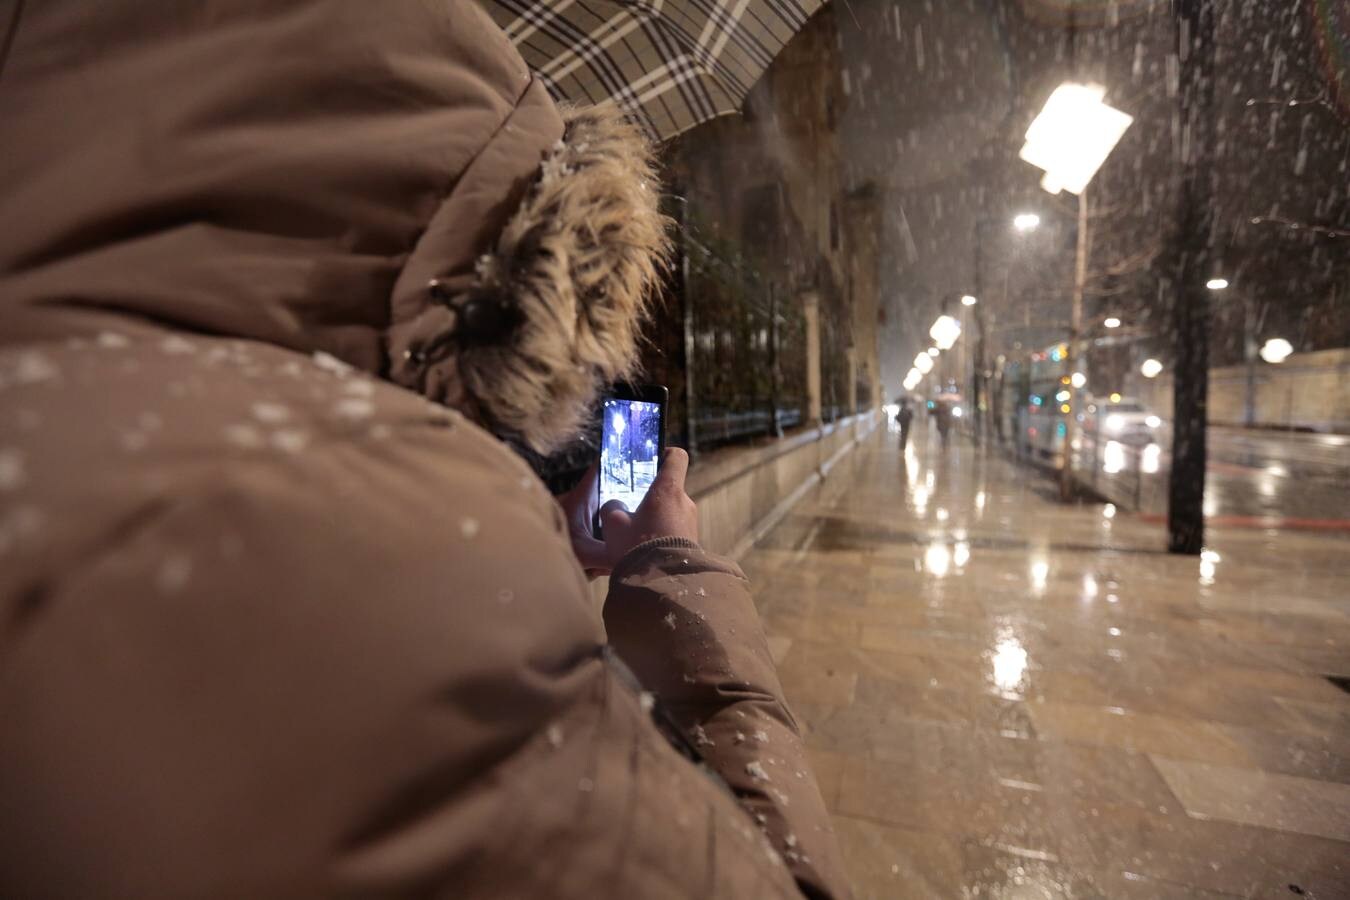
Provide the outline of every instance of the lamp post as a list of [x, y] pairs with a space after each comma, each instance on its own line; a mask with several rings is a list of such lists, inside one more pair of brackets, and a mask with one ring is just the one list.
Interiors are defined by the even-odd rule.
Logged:
[[[1133, 121], [1132, 117], [1104, 103], [1105, 88], [1097, 85], [1066, 82], [1054, 91], [1026, 133], [1026, 142], [1018, 155], [1025, 161], [1046, 171], [1040, 186], [1052, 195], [1067, 190], [1078, 197], [1078, 221], [1074, 283], [1066, 369], [1073, 371], [1079, 352], [1087, 269], [1089, 216], [1088, 185]], [[1072, 452], [1077, 430], [1077, 398], [1072, 396], [1067, 417], [1060, 483], [1061, 497], [1066, 500], [1072, 495]]]
[[[987, 345], [989, 314], [985, 304], [979, 301], [985, 297], [983, 273], [983, 229], [1001, 219], [984, 215], [976, 217], [974, 231], [974, 278], [975, 294], [962, 297], [963, 304], [973, 307], [977, 330], [974, 365], [972, 375], [972, 394], [971, 401], [975, 412], [974, 433], [977, 443], [981, 441], [986, 425], [986, 419], [992, 417], [993, 412], [988, 384]], [[1034, 213], [1019, 213], [1012, 220], [1012, 227], [1021, 235], [1038, 229], [1041, 217]], [[1010, 261], [1005, 269], [1003, 300], [1006, 307], [1008, 292], [1008, 282], [1011, 266]], [[982, 401], [990, 408], [981, 410]]]

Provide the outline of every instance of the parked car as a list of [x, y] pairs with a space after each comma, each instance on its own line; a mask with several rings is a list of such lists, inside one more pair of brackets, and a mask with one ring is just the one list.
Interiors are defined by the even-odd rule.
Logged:
[[1112, 440], [1131, 445], [1144, 445], [1157, 442], [1164, 423], [1160, 417], [1150, 411], [1137, 399], [1117, 395], [1107, 397], [1089, 397], [1082, 421], [1084, 430], [1105, 440]]

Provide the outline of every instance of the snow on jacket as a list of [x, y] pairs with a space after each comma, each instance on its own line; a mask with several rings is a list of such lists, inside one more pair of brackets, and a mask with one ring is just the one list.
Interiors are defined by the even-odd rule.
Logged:
[[[604, 111], [561, 113], [488, 18], [468, 2], [264, 0], [164, 4], [51, 0], [0, 6], [0, 835], [0, 896], [77, 898], [403, 896], [756, 898], [847, 895], [826, 815], [739, 569], [687, 542], [659, 540], [632, 551], [617, 567], [601, 621], [554, 499], [494, 433], [544, 451], [572, 431], [598, 385], [631, 371], [636, 330], [664, 240], [646, 148], [630, 127]], [[706, 762], [680, 754], [681, 733]]]

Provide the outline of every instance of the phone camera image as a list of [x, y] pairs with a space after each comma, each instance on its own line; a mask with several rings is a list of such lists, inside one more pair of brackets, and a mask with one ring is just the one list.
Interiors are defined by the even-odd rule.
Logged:
[[600, 460], [600, 503], [618, 499], [631, 511], [636, 510], [656, 477], [658, 467], [660, 446], [661, 407], [658, 403], [624, 399], [608, 399], [604, 402], [602, 441]]

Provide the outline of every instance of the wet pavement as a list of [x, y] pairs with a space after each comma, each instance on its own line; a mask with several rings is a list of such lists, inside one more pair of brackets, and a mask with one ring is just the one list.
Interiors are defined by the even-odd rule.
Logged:
[[1060, 505], [1049, 477], [956, 439], [946, 452], [920, 427], [903, 457], [894, 432], [877, 431], [742, 561], [752, 578], [787, 695], [804, 729], [860, 897], [1350, 897], [1350, 695], [1324, 676], [1350, 676], [1350, 534], [1275, 528], [1214, 528], [1202, 559], [1168, 556], [1160, 524], [1102, 504]]

